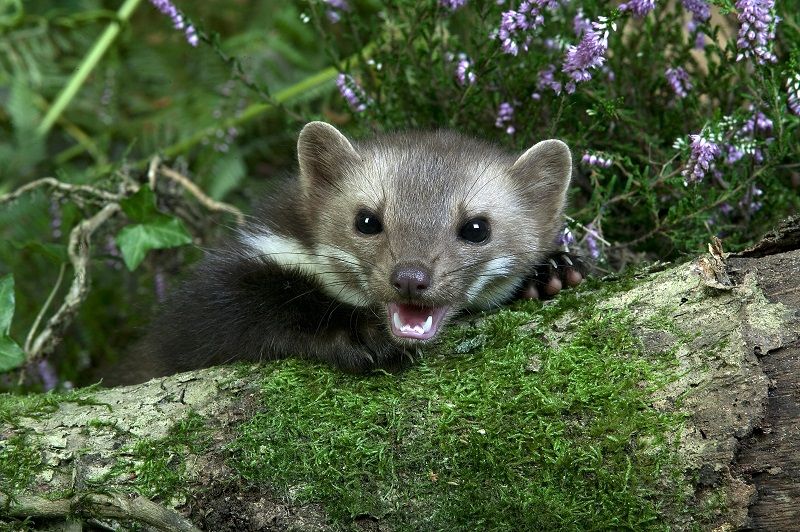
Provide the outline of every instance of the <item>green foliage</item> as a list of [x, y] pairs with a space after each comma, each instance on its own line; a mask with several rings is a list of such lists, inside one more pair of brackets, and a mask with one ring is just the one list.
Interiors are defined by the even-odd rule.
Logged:
[[15, 368], [21, 365], [24, 361], [24, 353], [17, 343], [10, 336], [10, 330], [15, 308], [14, 285], [13, 275], [9, 274], [0, 278], [0, 372], [7, 371]]
[[144, 259], [148, 251], [155, 249], [161, 249], [179, 246], [192, 242], [191, 237], [181, 220], [161, 213], [156, 207], [155, 196], [149, 186], [142, 186], [137, 193], [119, 203], [121, 207], [130, 220], [138, 223], [124, 227], [116, 237], [116, 242], [122, 254], [125, 263], [129, 270], [135, 270]]
[[[682, 417], [657, 411], [649, 404], [652, 391], [665, 383], [674, 359], [668, 353], [654, 359], [644, 357], [638, 341], [630, 335], [627, 317], [594, 308], [595, 297], [582, 292], [557, 304], [528, 303], [481, 318], [478, 326], [451, 332], [441, 347], [428, 352], [411, 369], [399, 375], [378, 374], [363, 379], [294, 360], [267, 367], [262, 378], [262, 412], [241, 427], [239, 438], [231, 447], [230, 463], [246, 480], [275, 487], [299, 502], [321, 502], [340, 524], [362, 515], [374, 515], [395, 529], [513, 529], [517, 530], [660, 529], [679, 514], [691, 512], [682, 498], [683, 479], [670, 473], [677, 470], [668, 437], [681, 425]], [[567, 309], [573, 309], [577, 335], [571, 340], [553, 344], [542, 339]]]

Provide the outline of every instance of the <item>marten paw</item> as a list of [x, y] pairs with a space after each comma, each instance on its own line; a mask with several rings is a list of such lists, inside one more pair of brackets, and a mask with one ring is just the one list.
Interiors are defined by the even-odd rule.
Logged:
[[519, 298], [528, 299], [547, 299], [555, 296], [565, 287], [574, 287], [583, 282], [586, 270], [586, 264], [576, 255], [565, 252], [559, 252], [552, 255], [536, 268], [531, 276], [527, 278], [520, 291]]

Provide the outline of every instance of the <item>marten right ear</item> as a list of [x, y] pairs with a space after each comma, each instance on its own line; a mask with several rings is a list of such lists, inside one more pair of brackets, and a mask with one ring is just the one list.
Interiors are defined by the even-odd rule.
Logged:
[[297, 149], [301, 180], [306, 191], [322, 186], [337, 186], [336, 182], [340, 179], [345, 169], [350, 166], [359, 162], [361, 158], [346, 137], [332, 125], [319, 121], [313, 121], [304, 126], [299, 135]]

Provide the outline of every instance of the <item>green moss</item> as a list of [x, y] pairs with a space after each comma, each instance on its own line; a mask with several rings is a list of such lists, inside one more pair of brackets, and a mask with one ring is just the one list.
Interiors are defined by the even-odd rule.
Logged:
[[127, 465], [135, 475], [134, 487], [139, 493], [149, 498], [167, 500], [184, 492], [186, 472], [186, 459], [188, 455], [200, 453], [209, 443], [209, 433], [201, 416], [192, 412], [187, 417], [175, 424], [164, 438], [156, 439], [143, 439], [133, 444], [129, 451], [132, 458], [132, 465]]
[[[262, 389], [264, 410], [239, 428], [239, 438], [230, 446], [230, 465], [249, 481], [268, 484], [301, 502], [320, 501], [335, 520], [344, 523], [362, 513], [382, 517], [397, 529], [578, 529], [665, 528], [664, 511], [681, 506], [679, 476], [664, 474], [671, 467], [674, 449], [667, 443], [682, 421], [679, 416], [660, 412], [650, 406], [651, 392], [666, 381], [671, 355], [645, 358], [624, 314], [597, 311], [594, 302], [608, 293], [581, 290], [562, 296], [554, 303], [525, 302], [482, 318], [478, 327], [452, 329], [441, 344], [410, 369], [398, 375], [351, 376], [292, 359], [265, 367]], [[574, 314], [576, 334], [569, 343], [553, 346], [543, 340], [544, 335], [567, 310]]]
[[42, 470], [44, 466], [40, 450], [28, 436], [22, 435], [15, 435], [0, 441], [0, 493], [8, 495], [12, 497], [27, 487], [38, 472]]

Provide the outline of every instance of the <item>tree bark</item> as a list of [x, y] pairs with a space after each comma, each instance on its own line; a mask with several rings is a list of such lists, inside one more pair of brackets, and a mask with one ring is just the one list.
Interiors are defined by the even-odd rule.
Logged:
[[[800, 222], [797, 218], [747, 252], [726, 256], [716, 254], [640, 277], [634, 287], [602, 302], [606, 309], [626, 309], [634, 319], [634, 332], [653, 353], [674, 347], [678, 357], [677, 378], [658, 393], [653, 403], [657, 409], [685, 412], [689, 415], [677, 442], [685, 474], [691, 477], [697, 502], [724, 492], [725, 508], [701, 526], [718, 529], [789, 530], [800, 521], [800, 389], [800, 245]], [[237, 368], [218, 367], [159, 379], [134, 386], [74, 393], [51, 408], [30, 405], [8, 410], [20, 414], [0, 426], [0, 461], [19, 460], [26, 450], [33, 448], [44, 466], [0, 494], [0, 515], [43, 518], [41, 527], [77, 519], [100, 528], [119, 522], [136, 522], [148, 529], [175, 530], [240, 530], [325, 529], [329, 524], [323, 507], [317, 505], [297, 506], [272, 495], [266, 487], [255, 491], [234, 476], [220, 456], [237, 423], [252, 416], [258, 408], [256, 384]], [[124, 451], [143, 439], [167, 438], [178, 421], [190, 415], [200, 416], [208, 426], [211, 442], [201, 453], [191, 453], [181, 466], [186, 472], [182, 495], [165, 500], [151, 500], [133, 492], [131, 475], [117, 465], [129, 458]], [[552, 341], [564, 341], [571, 334], [569, 317], [552, 334]], [[357, 526], [380, 530], [381, 522], [370, 521]], [[664, 318], [673, 324], [669, 330], [653, 325]], [[675, 528], [692, 527], [693, 523], [674, 523]]]

